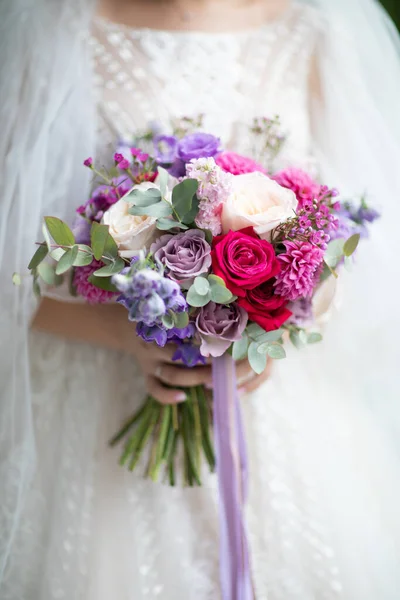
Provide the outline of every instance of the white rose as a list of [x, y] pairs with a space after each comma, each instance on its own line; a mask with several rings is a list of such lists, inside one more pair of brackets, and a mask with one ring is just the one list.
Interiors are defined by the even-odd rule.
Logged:
[[252, 226], [257, 234], [263, 239], [270, 240], [272, 230], [293, 215], [297, 205], [297, 200], [295, 195], [291, 190], [284, 188], [261, 172], [252, 172], [233, 177], [232, 184], [232, 191], [223, 207], [221, 218], [223, 234], [231, 230], [236, 231], [246, 227]]
[[[156, 217], [130, 215], [128, 211], [132, 204], [122, 198], [109, 208], [103, 215], [103, 223], [109, 226], [109, 232], [116, 243], [122, 257], [129, 258], [133, 257], [138, 251], [149, 245], [153, 240], [156, 229]], [[138, 189], [145, 191], [151, 188], [159, 189], [156, 184], [149, 182], [144, 182], [135, 186], [131, 189]]]

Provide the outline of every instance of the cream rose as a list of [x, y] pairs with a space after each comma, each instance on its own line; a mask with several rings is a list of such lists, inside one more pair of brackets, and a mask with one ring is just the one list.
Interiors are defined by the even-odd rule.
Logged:
[[269, 241], [273, 229], [293, 215], [297, 205], [297, 200], [295, 195], [291, 190], [284, 188], [261, 172], [252, 172], [233, 177], [232, 184], [232, 191], [223, 207], [221, 218], [223, 234], [231, 230], [236, 231], [246, 227], [253, 226], [255, 231], [261, 238]]
[[[118, 246], [121, 257], [130, 258], [135, 255], [138, 251], [149, 245], [154, 240], [154, 236], [156, 229], [156, 217], [130, 215], [128, 211], [132, 204], [122, 198], [109, 208], [103, 215], [103, 223], [109, 226], [109, 231]], [[145, 191], [151, 188], [159, 189], [156, 184], [149, 182], [144, 182], [135, 186], [131, 189], [138, 189]]]

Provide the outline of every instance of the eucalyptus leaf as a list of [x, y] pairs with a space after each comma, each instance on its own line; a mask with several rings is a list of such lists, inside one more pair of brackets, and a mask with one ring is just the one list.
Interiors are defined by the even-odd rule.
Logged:
[[91, 228], [91, 245], [95, 259], [100, 260], [103, 255], [109, 233], [109, 229], [107, 225], [101, 224], [94, 221]]
[[54, 248], [50, 253], [50, 257], [57, 261], [58, 262], [65, 253], [66, 251], [65, 249], [61, 248], [57, 247], [59, 248]]
[[88, 281], [97, 288], [105, 290], [105, 291], [118, 292], [117, 288], [112, 284], [112, 282], [111, 277], [105, 278], [107, 277], [97, 277], [92, 274], [93, 275], [89, 276]]
[[48, 248], [46, 244], [43, 244], [38, 247], [33, 256], [28, 266], [29, 271], [30, 270], [35, 269], [43, 260], [47, 255], [48, 253]]
[[352, 272], [353, 268], [353, 260], [351, 256], [345, 256], [344, 259], [344, 264], [345, 268], [348, 272]]
[[46, 284], [50, 286], [57, 286], [61, 284], [63, 280], [62, 276], [56, 274], [53, 266], [46, 262], [41, 262], [37, 269], [37, 273]]
[[161, 193], [159, 189], [155, 188], [150, 188], [144, 191], [139, 189], [135, 189], [130, 192], [124, 199], [129, 202], [136, 206], [143, 207], [147, 207], [151, 205], [159, 203], [161, 200]]
[[159, 202], [146, 207], [132, 206], [128, 211], [129, 214], [139, 216], [150, 216], [158, 218], [162, 217], [166, 217], [172, 214], [172, 206], [167, 202]]
[[162, 322], [164, 326], [168, 329], [172, 329], [174, 326], [174, 320], [173, 315], [172, 315], [168, 313], [162, 316]]
[[247, 332], [248, 336], [254, 340], [259, 340], [266, 333], [264, 329], [262, 329], [259, 325], [255, 323], [251, 323], [251, 324], [247, 326]]
[[292, 343], [297, 349], [299, 349], [303, 348], [304, 344], [301, 341], [297, 332], [292, 330], [289, 336]]
[[258, 334], [258, 337], [262, 339], [263, 342], [274, 342], [279, 340], [282, 336], [284, 332], [283, 329], [278, 329], [271, 331], [267, 332], [263, 330], [263, 334]]
[[14, 272], [12, 276], [12, 281], [13, 285], [17, 286], [17, 287], [21, 285], [21, 277], [18, 273]]
[[257, 351], [261, 354], [265, 354], [267, 353], [270, 346], [270, 342], [262, 342], [264, 343], [259, 343], [258, 346]]
[[284, 348], [280, 344], [274, 343], [269, 345], [267, 352], [268, 356], [274, 359], [282, 359], [286, 357], [286, 353]]
[[202, 231], [206, 232], [205, 233], [205, 238], [207, 242], [211, 245], [212, 241], [213, 241], [213, 237], [212, 232], [208, 229], [206, 229]]
[[184, 224], [189, 224], [193, 223], [199, 211], [199, 205], [200, 201], [197, 196], [198, 195], [194, 195], [192, 199], [192, 204], [191, 208], [186, 214], [182, 216], [182, 219], [181, 219]]
[[158, 175], [157, 182], [160, 188], [161, 193], [162, 197], [165, 197], [167, 192], [168, 186], [169, 175], [167, 171], [163, 168], [159, 166], [158, 169]]
[[251, 342], [248, 351], [248, 359], [251, 367], [257, 374], [261, 374], [265, 370], [267, 362], [267, 358], [265, 354], [260, 354], [258, 351], [258, 343], [254, 342]]
[[343, 253], [346, 257], [350, 257], [353, 254], [357, 247], [360, 239], [360, 234], [356, 233], [346, 240], [343, 247]]
[[58, 245], [67, 246], [71, 246], [75, 244], [75, 239], [73, 234], [71, 230], [67, 224], [60, 219], [56, 217], [45, 217], [45, 222], [48, 230], [51, 236]]
[[188, 326], [189, 322], [189, 314], [186, 312], [182, 312], [180, 313], [175, 313], [174, 315], [174, 319], [175, 327], [179, 329], [182, 329]]
[[78, 244], [78, 252], [76, 257], [73, 263], [73, 266], [87, 266], [91, 264], [93, 260], [93, 254], [92, 250], [89, 246], [82, 244]]
[[300, 341], [303, 345], [307, 344], [307, 334], [303, 329], [299, 330], [298, 335]]
[[226, 287], [216, 284], [212, 284], [210, 291], [211, 300], [216, 303], [220, 304], [224, 304], [229, 303], [232, 299], [232, 293]]
[[208, 276], [208, 279], [210, 283], [215, 283], [222, 286], [226, 287], [225, 281], [220, 277], [216, 275], [213, 274]]
[[337, 240], [330, 241], [324, 255], [324, 260], [327, 265], [332, 268], [336, 267], [343, 255], [344, 239], [337, 239]]
[[310, 344], [317, 343], [321, 341], [322, 341], [323, 337], [320, 333], [316, 332], [313, 332], [309, 334], [307, 338], [307, 343]]
[[204, 306], [211, 300], [210, 293], [208, 293], [205, 295], [201, 295], [197, 293], [195, 288], [193, 284], [189, 289], [187, 295], [186, 299], [189, 305], [195, 307], [200, 307]]
[[233, 343], [232, 356], [235, 361], [245, 359], [247, 356], [249, 341], [247, 334], [244, 332], [241, 339], [238, 340]]
[[185, 216], [189, 214], [192, 208], [193, 198], [197, 191], [198, 186], [198, 182], [194, 179], [189, 178], [185, 179], [174, 187], [172, 193], [172, 204], [175, 211], [179, 218], [183, 220]]
[[193, 284], [196, 292], [200, 295], [203, 296], [207, 294], [210, 290], [210, 285], [206, 278], [204, 277], [196, 277]]
[[45, 223], [43, 223], [42, 227], [42, 231], [45, 241], [49, 251], [51, 250], [51, 241], [49, 233]]
[[119, 256], [118, 247], [113, 237], [112, 237], [110, 233], [107, 238], [104, 250], [104, 257], [105, 257], [112, 260], [117, 258]]
[[118, 257], [115, 261], [109, 264], [102, 267], [92, 274], [96, 277], [108, 277], [114, 274], [118, 273], [125, 267], [125, 263], [123, 259]]
[[187, 230], [188, 228], [186, 225], [171, 218], [166, 218], [162, 217], [158, 219], [157, 220], [156, 225], [159, 230], [169, 230], [174, 228], [178, 228], [183, 230]]
[[78, 254], [78, 246], [74, 245], [71, 249], [67, 250], [63, 256], [60, 259], [56, 267], [55, 272], [58, 276], [69, 270], [72, 266]]
[[35, 277], [33, 281], [33, 291], [36, 297], [39, 298], [41, 297], [41, 291], [39, 283], [37, 277]]

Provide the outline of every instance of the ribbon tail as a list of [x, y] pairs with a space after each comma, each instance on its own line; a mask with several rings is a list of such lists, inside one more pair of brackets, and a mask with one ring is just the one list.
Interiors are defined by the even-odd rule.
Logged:
[[219, 488], [220, 542], [220, 573], [222, 600], [254, 600], [251, 580], [249, 554], [244, 518], [244, 504], [248, 486], [247, 463], [244, 432], [236, 384], [235, 365], [231, 356], [225, 355], [213, 360], [214, 406], [214, 434], [216, 457], [216, 466]]

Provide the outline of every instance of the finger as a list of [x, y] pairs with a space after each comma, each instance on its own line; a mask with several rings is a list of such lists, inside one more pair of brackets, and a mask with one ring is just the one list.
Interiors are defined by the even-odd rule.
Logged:
[[158, 366], [157, 371], [157, 377], [163, 382], [174, 387], [190, 387], [204, 384], [205, 385], [210, 385], [212, 381], [212, 372], [210, 366], [203, 366], [188, 368], [172, 366], [165, 363]]
[[237, 380], [240, 385], [244, 384], [253, 379], [256, 375], [250, 365], [248, 360], [244, 359], [236, 363], [236, 372]]
[[186, 394], [181, 390], [173, 389], [165, 387], [156, 377], [152, 376], [148, 376], [146, 381], [147, 385], [147, 389], [150, 395], [161, 403], [164, 404], [175, 404], [180, 403], [186, 400]]

